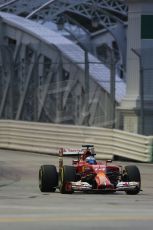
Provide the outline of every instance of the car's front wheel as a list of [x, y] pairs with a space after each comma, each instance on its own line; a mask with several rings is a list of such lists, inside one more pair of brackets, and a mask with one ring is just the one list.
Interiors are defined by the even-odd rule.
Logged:
[[128, 165], [130, 166], [125, 166], [125, 176], [126, 174], [125, 178], [126, 178], [125, 180], [129, 182], [131, 181], [136, 182], [140, 183], [139, 184], [139, 186], [138, 186], [133, 190], [129, 190], [125, 192], [130, 195], [135, 195], [139, 193], [141, 188], [141, 177], [140, 172], [137, 166], [133, 165]]
[[39, 170], [39, 187], [41, 192], [55, 192], [56, 190], [56, 188], [58, 184], [58, 174], [55, 166], [53, 165], [42, 165]]
[[68, 194], [73, 193], [73, 190], [68, 191], [66, 188], [66, 183], [71, 182], [77, 181], [76, 180], [76, 171], [74, 166], [65, 166], [67, 165], [63, 166], [60, 172], [59, 179], [59, 189], [62, 194]]

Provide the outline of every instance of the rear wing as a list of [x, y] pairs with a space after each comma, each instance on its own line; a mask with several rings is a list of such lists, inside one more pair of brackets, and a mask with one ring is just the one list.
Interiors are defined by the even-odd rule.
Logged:
[[60, 148], [59, 151], [59, 157], [68, 156], [77, 156], [85, 154], [87, 151], [90, 151], [91, 155], [96, 155], [95, 151], [94, 150], [94, 145], [89, 145], [89, 144], [87, 145], [82, 145], [82, 148], [81, 149], [65, 148]]
[[85, 152], [81, 149], [77, 149], [67, 148], [60, 148], [59, 153], [59, 157], [68, 156], [76, 156], [81, 155]]
[[78, 157], [84, 153], [82, 149], [78, 149], [64, 148], [60, 148], [59, 151], [59, 171], [60, 173], [63, 166], [63, 157], [66, 156], [78, 156]]

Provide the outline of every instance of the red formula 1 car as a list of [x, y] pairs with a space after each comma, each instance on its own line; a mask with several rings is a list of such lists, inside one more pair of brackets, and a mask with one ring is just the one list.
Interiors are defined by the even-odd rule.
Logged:
[[[124, 191], [128, 194], [132, 194], [133, 195], [138, 194], [141, 190], [141, 178], [139, 170], [135, 165], [122, 166], [118, 165], [113, 165], [111, 160], [107, 160], [104, 162], [97, 162], [95, 159], [95, 153], [93, 145], [83, 145], [81, 149], [65, 149], [61, 148], [59, 151], [59, 173], [54, 165], [41, 165], [39, 172], [39, 187], [42, 192], [55, 192], [57, 187], [61, 193], [69, 194], [75, 191], [92, 192], [109, 192]], [[75, 156], [78, 158], [73, 160], [71, 166], [63, 164], [63, 156]]]

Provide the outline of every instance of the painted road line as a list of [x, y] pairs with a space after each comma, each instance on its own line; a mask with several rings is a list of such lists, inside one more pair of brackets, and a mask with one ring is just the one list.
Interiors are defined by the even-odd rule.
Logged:
[[62, 217], [56, 216], [46, 216], [42, 217], [38, 216], [6, 216], [2, 217], [1, 215], [0, 219], [0, 223], [12, 223], [31, 222], [63, 222], [82, 221], [82, 222], [86, 221], [90, 222], [95, 221], [140, 221], [153, 221], [153, 216], [94, 216], [96, 217], [90, 216], [60, 216]]

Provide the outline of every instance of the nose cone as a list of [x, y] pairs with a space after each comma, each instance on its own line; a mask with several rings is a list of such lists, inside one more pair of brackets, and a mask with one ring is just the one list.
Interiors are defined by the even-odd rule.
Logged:
[[97, 184], [97, 189], [113, 189], [114, 187], [114, 186], [113, 183], [112, 185], [110, 181], [105, 174], [106, 173], [100, 172], [96, 175], [95, 179]]

